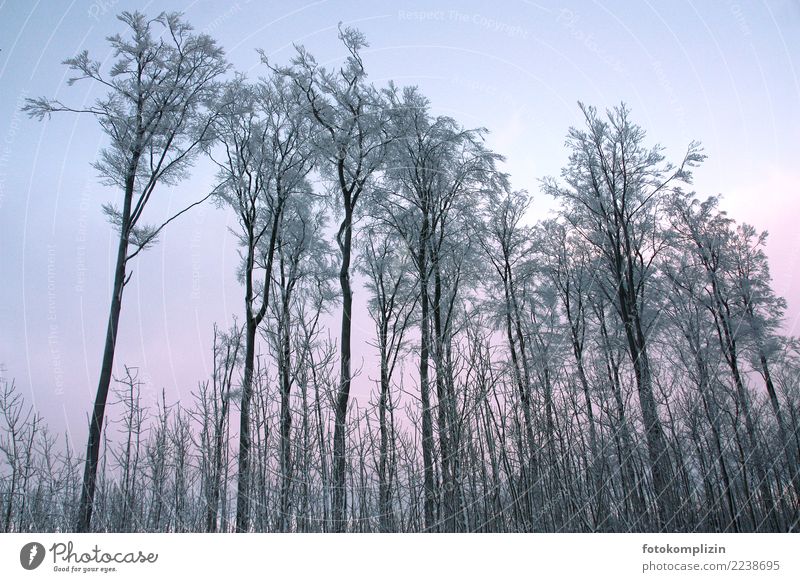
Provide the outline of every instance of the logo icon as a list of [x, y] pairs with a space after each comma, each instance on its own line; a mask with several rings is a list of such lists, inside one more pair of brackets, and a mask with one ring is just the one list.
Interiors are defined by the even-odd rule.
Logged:
[[40, 566], [45, 557], [45, 549], [43, 545], [37, 542], [30, 542], [23, 546], [20, 552], [20, 562], [23, 568], [27, 570], [33, 570]]

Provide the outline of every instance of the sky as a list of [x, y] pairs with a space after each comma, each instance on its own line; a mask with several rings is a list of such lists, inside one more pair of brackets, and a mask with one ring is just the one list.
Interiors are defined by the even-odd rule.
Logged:
[[[44, 122], [32, 121], [19, 111], [26, 97], [56, 97], [77, 107], [98, 97], [98, 88], [87, 83], [67, 84], [69, 73], [61, 61], [83, 50], [107, 65], [114, 60], [105, 38], [125, 29], [115, 16], [122, 11], [138, 9], [152, 16], [162, 10], [182, 11], [195, 28], [215, 36], [235, 68], [253, 78], [266, 74], [256, 51], [261, 48], [277, 63], [288, 62], [296, 44], [304, 44], [322, 64], [335, 65], [345, 56], [336, 36], [338, 22], [361, 29], [371, 45], [362, 55], [372, 82], [417, 85], [431, 100], [434, 113], [450, 115], [467, 127], [487, 127], [489, 145], [504, 156], [514, 189], [526, 189], [535, 197], [531, 219], [547, 216], [555, 204], [538, 190], [541, 177], [558, 175], [568, 158], [563, 143], [569, 127], [581, 123], [578, 101], [604, 109], [626, 101], [636, 122], [648, 131], [648, 143], [665, 145], [667, 158], [678, 161], [692, 138], [701, 141], [709, 159], [695, 171], [694, 188], [700, 197], [722, 194], [722, 206], [732, 217], [770, 232], [768, 248], [776, 291], [788, 300], [786, 332], [800, 335], [800, 232], [796, 227], [800, 207], [800, 3], [795, 0], [753, 1], [534, 2], [378, 1], [255, 2], [76, 0], [71, 2], [0, 0], [0, 362], [3, 372], [54, 428], [82, 440], [98, 377], [112, 281], [116, 234], [104, 220], [100, 204], [118, 199], [118, 193], [99, 184], [91, 164], [106, 141], [93, 118], [64, 113]], [[209, 373], [213, 322], [226, 327], [243, 314], [243, 291], [235, 279], [238, 266], [232, 213], [206, 204], [168, 227], [157, 247], [137, 257], [124, 298], [115, 370], [137, 366], [147, 400], [165, 390], [168, 402], [186, 398]], [[160, 187], [145, 219], [153, 223], [207, 194], [214, 181], [209, 163], [199, 163], [190, 178], [176, 187]], [[354, 326], [355, 366], [369, 355], [363, 341], [373, 335], [363, 291], [356, 299]], [[355, 395], [368, 393], [368, 373], [356, 380]]]

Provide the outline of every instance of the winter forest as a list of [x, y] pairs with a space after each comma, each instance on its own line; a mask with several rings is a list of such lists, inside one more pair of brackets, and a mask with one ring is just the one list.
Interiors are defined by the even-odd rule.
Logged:
[[[29, 96], [21, 107], [29, 126], [52, 116], [89, 115], [105, 133], [104, 148], [92, 163], [99, 180], [116, 194], [102, 209], [117, 242], [104, 345], [95, 401], [80, 401], [90, 425], [85, 446], [71, 446], [21, 394], [13, 377], [0, 378], [0, 532], [786, 532], [800, 529], [800, 342], [781, 329], [786, 303], [773, 289], [763, 231], [722, 211], [720, 197], [692, 191], [692, 174], [703, 172], [704, 150], [698, 141], [667, 152], [626, 104], [577, 104], [583, 121], [560, 135], [539, 136], [564, 152], [562, 172], [516, 190], [504, 168], [504, 153], [488, 148], [486, 130], [434, 112], [419, 87], [371, 79], [362, 31], [340, 24], [337, 36], [348, 57], [335, 65], [322, 64], [299, 43], [292, 58], [280, 62], [262, 52], [258, 74], [237, 73], [213, 37], [195, 30], [181, 14], [122, 12], [108, 41], [115, 57], [102, 63], [85, 51], [65, 61], [70, 85], [100, 88], [97, 100]], [[213, 373], [177, 402], [163, 394], [156, 405], [144, 403], [138, 368], [114, 357], [133, 269], [171, 228], [204, 204], [233, 216], [239, 296], [235, 325], [204, 324], [213, 341]], [[200, 165], [214, 167], [214, 182], [162, 222], [149, 222], [148, 205]], [[366, 304], [371, 321], [370, 362], [353, 359], [353, 302]], [[556, 200], [557, 210], [542, 220], [531, 219], [532, 196]], [[357, 385], [369, 398], [352, 398]]]

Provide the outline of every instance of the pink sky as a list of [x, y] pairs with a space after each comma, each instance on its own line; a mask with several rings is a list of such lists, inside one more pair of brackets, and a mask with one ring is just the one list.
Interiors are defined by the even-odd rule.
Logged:
[[[770, 231], [769, 249], [776, 291], [788, 299], [787, 332], [800, 334], [800, 238], [796, 226], [799, 208], [800, 98], [797, 57], [800, 53], [800, 9], [795, 2], [695, 4], [683, 1], [655, 5], [621, 2], [556, 4], [451, 2], [405, 3], [402, 9], [387, 1], [344, 4], [324, 1], [293, 10], [279, 3], [244, 2], [225, 6], [205, 1], [159, 3], [157, 9], [181, 9], [197, 28], [209, 30], [225, 48], [234, 65], [254, 77], [264, 72], [254, 49], [263, 48], [279, 63], [291, 57], [291, 42], [304, 42], [320, 61], [334, 63], [343, 57], [334, 32], [338, 20], [361, 28], [372, 44], [364, 59], [375, 83], [419, 84], [432, 101], [435, 112], [454, 116], [465, 125], [488, 127], [490, 145], [505, 156], [514, 187], [527, 189], [535, 195], [534, 214], [544, 216], [553, 203], [538, 192], [538, 178], [557, 174], [568, 156], [562, 144], [569, 126], [580, 122], [577, 99], [604, 108], [625, 100], [652, 140], [666, 145], [668, 158], [676, 159], [691, 138], [703, 141], [709, 159], [694, 175], [699, 195], [723, 194], [723, 206], [733, 217]], [[55, 429], [85, 434], [85, 418], [95, 391], [110, 291], [115, 236], [103, 219], [99, 205], [117, 194], [98, 185], [91, 165], [104, 141], [92, 119], [63, 115], [41, 124], [25, 118], [18, 111], [24, 97], [48, 95], [76, 104], [91, 101], [93, 88], [80, 84], [68, 88], [62, 60], [85, 48], [102, 61], [111, 59], [104, 37], [121, 29], [113, 14], [141, 4], [124, 1], [86, 5], [2, 4], [0, 8], [0, 201], [0, 362]], [[126, 290], [117, 363], [138, 366], [151, 394], [166, 388], [169, 401], [187, 396], [208, 373], [212, 324], [226, 325], [242, 312], [242, 290], [234, 279], [238, 260], [228, 227], [235, 226], [230, 214], [209, 206], [186, 217], [163, 235], [161, 244], [136, 260], [132, 282]], [[210, 166], [201, 163], [191, 180], [174, 189], [162, 188], [151, 210], [152, 221], [205, 194], [214, 180]], [[370, 352], [364, 345], [373, 330], [365, 310], [365, 292], [356, 294], [355, 365]], [[370, 387], [363, 375], [354, 390], [362, 399]]]

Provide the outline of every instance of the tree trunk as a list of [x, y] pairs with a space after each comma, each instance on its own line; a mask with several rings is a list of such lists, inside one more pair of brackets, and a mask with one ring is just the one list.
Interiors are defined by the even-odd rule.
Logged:
[[387, 421], [387, 409], [389, 405], [390, 391], [390, 379], [389, 374], [387, 337], [388, 333], [388, 322], [384, 318], [380, 324], [380, 347], [381, 369], [380, 374], [379, 417], [380, 445], [378, 470], [379, 486], [379, 523], [381, 532], [391, 532], [393, 527], [390, 484], [388, 473], [389, 469], [389, 429]]
[[236, 532], [246, 532], [249, 528], [250, 498], [250, 456], [251, 440], [250, 417], [250, 406], [252, 398], [255, 355], [255, 340], [257, 328], [257, 323], [250, 313], [248, 313], [245, 337], [245, 364], [242, 388], [242, 395], [240, 413], [240, 424], [237, 491], [236, 526]]
[[635, 335], [635, 339], [629, 340], [642, 416], [648, 448], [651, 476], [653, 483], [658, 513], [658, 522], [659, 530], [664, 531], [676, 527], [676, 505], [674, 496], [673, 477], [669, 455], [653, 392], [652, 379], [646, 348], [640, 340], [642, 336], [640, 330]]
[[112, 376], [113, 366], [122, 299], [125, 284], [131, 210], [135, 176], [131, 173], [126, 182], [124, 205], [122, 215], [123, 221], [120, 230], [112, 296], [107, 326], [103, 357], [97, 391], [90, 424], [81, 496], [76, 531], [82, 533], [91, 531], [91, 523], [96, 486], [98, 463], [105, 409]]
[[280, 509], [280, 530], [285, 532], [290, 530], [290, 498], [292, 478], [291, 439], [291, 429], [292, 421], [290, 405], [291, 378], [290, 373], [290, 327], [289, 298], [288, 293], [283, 303], [283, 315], [281, 340], [282, 352], [280, 390], [280, 466], [281, 486]]
[[433, 453], [434, 447], [433, 426], [430, 397], [429, 370], [430, 346], [430, 328], [429, 324], [430, 314], [428, 290], [427, 241], [429, 234], [428, 215], [424, 214], [420, 233], [417, 265], [419, 270], [420, 288], [420, 305], [421, 313], [420, 328], [421, 332], [419, 369], [420, 377], [420, 389], [422, 412], [422, 441], [424, 484], [424, 529], [429, 530], [435, 526], [434, 505], [436, 492], [433, 465]]
[[334, 532], [342, 532], [346, 530], [347, 513], [346, 476], [346, 452], [345, 448], [346, 432], [346, 420], [351, 382], [351, 337], [352, 291], [349, 275], [352, 248], [352, 230], [353, 210], [348, 196], [345, 205], [345, 216], [339, 231], [339, 243], [342, 259], [339, 278], [342, 295], [342, 311], [340, 349], [340, 384], [336, 400], [333, 451], [333, 476], [332, 522]]
[[[641, 326], [640, 315], [635, 297], [631, 295], [634, 284], [633, 267], [629, 259], [625, 271], [625, 285], [621, 281], [617, 291], [621, 317], [627, 341], [629, 354], [633, 365], [645, 433], [648, 447], [650, 471], [653, 484], [658, 517], [658, 529], [662, 531], [676, 527], [677, 505], [673, 483], [673, 474], [665, 437], [653, 392], [652, 378], [646, 346], [646, 339]], [[623, 269], [618, 268], [617, 273], [623, 274]]]
[[[744, 413], [746, 431], [748, 439], [749, 457], [753, 458], [759, 488], [766, 516], [764, 521], [768, 521], [772, 531], [779, 531], [780, 527], [777, 509], [773, 496], [766, 469], [759, 445], [755, 421], [753, 417], [749, 399], [739, 367], [737, 345], [734, 331], [731, 326], [729, 306], [723, 296], [717, 281], [716, 272], [708, 271], [711, 277], [712, 293], [715, 308], [713, 313], [717, 324], [717, 334], [721, 345], [722, 351], [731, 373], [733, 379], [737, 397]], [[755, 523], [756, 529], [761, 531], [761, 523]]]
[[249, 456], [251, 445], [250, 422], [250, 404], [252, 397], [255, 360], [255, 347], [256, 333], [269, 305], [270, 289], [269, 284], [283, 206], [283, 199], [279, 193], [279, 199], [272, 217], [272, 227], [266, 261], [262, 302], [257, 312], [254, 309], [254, 291], [253, 276], [255, 265], [256, 240], [254, 229], [254, 216], [249, 218], [248, 231], [248, 251], [245, 268], [245, 300], [246, 324], [244, 373], [243, 378], [240, 411], [240, 435], [238, 467], [236, 522], [236, 532], [247, 532], [249, 527], [250, 501], [249, 497], [250, 481], [250, 460]]
[[453, 452], [451, 448], [451, 431], [449, 414], [450, 400], [446, 385], [446, 368], [444, 359], [445, 341], [442, 320], [441, 306], [442, 300], [442, 284], [438, 258], [432, 253], [432, 265], [434, 272], [433, 318], [435, 342], [434, 357], [436, 372], [436, 385], [438, 405], [437, 417], [441, 459], [442, 483], [442, 509], [444, 513], [442, 524], [444, 531], [455, 532], [455, 485], [452, 467], [453, 459]]

